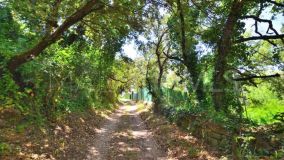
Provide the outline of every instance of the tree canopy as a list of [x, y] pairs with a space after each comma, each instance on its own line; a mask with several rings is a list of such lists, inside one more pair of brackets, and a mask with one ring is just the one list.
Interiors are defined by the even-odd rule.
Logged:
[[[146, 89], [154, 102], [154, 113], [168, 115], [171, 111], [176, 119], [181, 112], [207, 116], [223, 123], [231, 123], [232, 131], [239, 129], [244, 124], [259, 124], [279, 122], [283, 122], [283, 107], [284, 41], [284, 28], [283, 24], [284, 0], [279, 0], [130, 0], [1, 0], [0, 5], [0, 108], [14, 107], [26, 116], [36, 116], [50, 121], [60, 114], [85, 110], [89, 108], [109, 108], [118, 102], [121, 94]], [[140, 55], [136, 59], [132, 59], [123, 53], [123, 46], [130, 41], [134, 41]], [[265, 110], [269, 110], [269, 115], [265, 119], [266, 114]]]

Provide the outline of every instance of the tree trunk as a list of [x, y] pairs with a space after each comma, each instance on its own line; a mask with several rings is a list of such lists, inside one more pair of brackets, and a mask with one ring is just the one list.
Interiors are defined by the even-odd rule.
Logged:
[[204, 99], [203, 82], [199, 75], [200, 71], [197, 66], [198, 64], [198, 59], [196, 54], [195, 51], [191, 52], [190, 53], [186, 47], [186, 38], [185, 27], [184, 15], [181, 2], [180, 0], [177, 0], [177, 5], [179, 12], [180, 25], [181, 35], [181, 44], [182, 54], [184, 61], [185, 62], [183, 62], [190, 74], [192, 81], [192, 83], [193, 89], [197, 97], [197, 99], [201, 104]]
[[8, 63], [8, 69], [12, 75], [14, 80], [19, 86], [20, 88], [24, 88], [27, 86], [26, 85], [23, 81], [21, 75], [17, 70], [21, 65], [32, 60], [36, 57], [40, 55], [44, 49], [45, 49], [50, 45], [58, 40], [67, 29], [82, 19], [94, 10], [94, 6], [100, 1], [95, 0], [91, 0], [64, 21], [62, 25], [57, 28], [56, 31], [51, 34], [47, 34], [39, 43], [32, 48], [11, 58]]
[[227, 59], [230, 54], [232, 45], [232, 40], [234, 28], [238, 20], [241, 15], [240, 14], [243, 7], [244, 1], [240, 0], [234, 0], [229, 14], [223, 30], [222, 36], [219, 42], [218, 43], [217, 53], [214, 72], [213, 83], [213, 91], [212, 96], [215, 109], [218, 111], [221, 109], [226, 110], [226, 94], [225, 89], [227, 82], [224, 77], [225, 72], [227, 67]]

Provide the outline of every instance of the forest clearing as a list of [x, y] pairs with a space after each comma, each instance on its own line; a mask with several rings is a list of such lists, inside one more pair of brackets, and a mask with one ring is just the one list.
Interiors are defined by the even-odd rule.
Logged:
[[284, 0], [20, 0], [0, 0], [0, 159], [28, 159], [51, 160], [55, 159], [148, 160], [204, 160], [260, 160], [284, 160]]

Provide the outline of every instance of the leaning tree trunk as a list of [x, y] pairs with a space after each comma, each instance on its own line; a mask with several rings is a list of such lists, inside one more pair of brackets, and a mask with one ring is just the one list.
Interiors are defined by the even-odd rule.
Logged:
[[98, 8], [94, 8], [95, 5], [99, 3], [99, 1], [97, 0], [90, 0], [90, 1], [86, 3], [83, 7], [78, 10], [64, 21], [52, 34], [48, 34], [36, 45], [32, 48], [11, 58], [8, 63], [8, 69], [11, 74], [12, 74], [13, 78], [17, 85], [22, 89], [26, 87], [26, 83], [23, 82], [22, 77], [20, 73], [20, 72], [16, 70], [23, 64], [32, 60], [36, 57], [40, 55], [44, 49], [45, 49], [50, 45], [58, 40], [66, 30], [79, 21], [96, 9], [102, 8], [101, 7], [101, 6]]
[[226, 22], [224, 27], [222, 35], [217, 47], [217, 54], [215, 64], [214, 74], [213, 81], [213, 95], [212, 95], [214, 106], [217, 111], [221, 110], [226, 110], [226, 93], [225, 89], [227, 84], [226, 78], [225, 80], [224, 75], [226, 71], [227, 65], [227, 61], [228, 57], [230, 54], [232, 46], [232, 41], [234, 29], [240, 16], [241, 16], [241, 11], [244, 5], [244, 0], [234, 0], [229, 14]]

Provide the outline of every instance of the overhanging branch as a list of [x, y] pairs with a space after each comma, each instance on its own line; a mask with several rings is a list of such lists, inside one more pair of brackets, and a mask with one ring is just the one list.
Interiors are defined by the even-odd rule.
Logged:
[[184, 59], [183, 61], [180, 57], [169, 55], [171, 54], [167, 54], [166, 52], [163, 52], [165, 56], [169, 59], [178, 61], [182, 63], [184, 63]]
[[239, 81], [245, 81], [255, 79], [262, 79], [271, 78], [280, 77], [280, 74], [276, 73], [278, 74], [268, 75], [259, 76], [255, 75], [249, 76], [247, 77], [235, 78], [232, 80]]
[[[273, 26], [272, 20], [264, 19], [263, 19], [259, 17], [260, 11], [259, 13], [256, 17], [256, 15], [251, 15], [243, 16], [240, 18], [245, 19], [251, 19], [255, 20], [255, 33], [259, 35], [260, 36], [255, 36], [246, 38], [242, 38], [234, 42], [236, 43], [240, 43], [252, 40], [265, 40], [272, 44], [273, 45], [277, 45], [271, 41], [269, 40], [276, 39], [281, 39], [284, 45], [284, 34], [279, 34], [278, 32]], [[269, 30], [273, 31], [274, 35], [263, 35], [258, 31], [258, 22], [263, 23], [268, 23], [268, 27], [266, 33], [269, 34]]]
[[258, 36], [254, 36], [246, 38], [242, 38], [235, 41], [235, 43], [240, 43], [248, 41], [257, 40], [269, 40], [278, 39], [282, 39], [284, 38], [284, 34], [279, 34], [281, 35], [274, 35], [270, 36], [268, 35]]
[[32, 48], [11, 58], [7, 64], [7, 67], [9, 71], [13, 76], [14, 81], [19, 85], [22, 90], [25, 86], [25, 84], [22, 80], [22, 76], [17, 70], [17, 68], [21, 66], [23, 64], [28, 62], [32, 60], [36, 57], [40, 55], [43, 51], [45, 49], [60, 38], [64, 32], [70, 28], [70, 27], [76, 23], [81, 20], [93, 11], [98, 10], [104, 8], [104, 6], [102, 5], [98, 5], [96, 4], [101, 4], [99, 0], [91, 0], [86, 3], [86, 4], [71, 15], [51, 34], [47, 34], [43, 37], [41, 41], [39, 42]]

